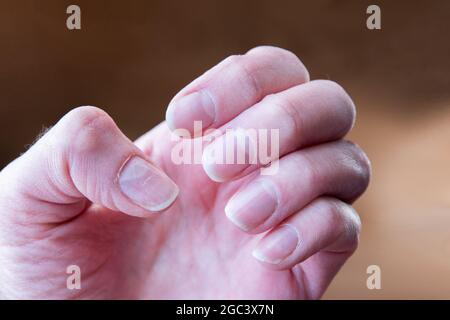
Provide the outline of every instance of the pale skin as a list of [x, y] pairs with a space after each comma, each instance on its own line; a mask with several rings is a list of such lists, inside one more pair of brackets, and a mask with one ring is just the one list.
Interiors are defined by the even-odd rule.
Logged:
[[[307, 70], [296, 56], [289, 51], [272, 47], [258, 47], [242, 55], [230, 57], [198, 78], [178, 93], [169, 105], [166, 120], [134, 142], [124, 136], [111, 118], [102, 110], [92, 107], [80, 107], [68, 113], [25, 153], [0, 172], [0, 209], [2, 216], [0, 227], [0, 298], [65, 299], [73, 298], [118, 299], [185, 298], [236, 299], [319, 299], [339, 269], [357, 248], [360, 220], [351, 205], [367, 188], [370, 172], [369, 161], [359, 147], [343, 139], [354, 123], [355, 108], [348, 94], [336, 83], [322, 80], [310, 81]], [[171, 151], [177, 142], [172, 141], [170, 131], [181, 128], [192, 130], [194, 120], [200, 120], [205, 128], [278, 128], [280, 133], [280, 150], [279, 169], [275, 175], [262, 175], [257, 164], [243, 169], [241, 165], [175, 164], [171, 159]], [[66, 267], [77, 264], [81, 270], [81, 290], [68, 290]]]

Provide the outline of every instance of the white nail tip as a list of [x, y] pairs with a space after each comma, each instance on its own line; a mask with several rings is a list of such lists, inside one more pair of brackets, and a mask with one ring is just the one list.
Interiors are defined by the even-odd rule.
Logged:
[[166, 209], [175, 201], [178, 196], [179, 192], [179, 188], [175, 185], [175, 190], [173, 194], [165, 201], [160, 204], [147, 207], [148, 210], [158, 212], [158, 211], [162, 211]]
[[213, 170], [214, 165], [203, 164], [203, 168], [208, 177], [212, 180], [216, 182], [222, 183], [220, 182], [225, 182], [226, 180], [218, 176], [214, 173], [214, 168]]
[[227, 217], [231, 222], [244, 231], [248, 231], [249, 229], [247, 226], [243, 224], [235, 218], [233, 211], [229, 208], [229, 205], [227, 205], [224, 210]]
[[274, 261], [271, 261], [269, 260], [256, 249], [252, 251], [252, 256], [259, 261], [266, 263], [273, 264], [279, 264], [282, 260], [283, 259], [278, 259]]
[[216, 175], [214, 168], [216, 167], [216, 165], [213, 153], [210, 146], [209, 146], [207, 147], [206, 147], [202, 155], [202, 166], [205, 172], [210, 179], [216, 182], [223, 182], [226, 180]]

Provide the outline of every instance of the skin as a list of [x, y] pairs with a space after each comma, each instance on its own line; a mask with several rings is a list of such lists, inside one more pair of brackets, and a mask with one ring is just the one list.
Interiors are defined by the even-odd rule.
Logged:
[[[258, 47], [243, 55], [228, 58], [184, 88], [170, 103], [166, 121], [149, 131], [134, 143], [127, 139], [104, 111], [93, 107], [80, 107], [68, 113], [32, 147], [0, 172], [0, 209], [2, 216], [0, 227], [0, 294], [2, 298], [30, 299], [124, 299], [172, 298], [249, 299], [319, 299], [339, 269], [357, 247], [361, 221], [350, 205], [367, 188], [371, 165], [358, 146], [342, 139], [353, 125], [355, 110], [351, 99], [339, 85], [330, 81], [309, 81], [308, 72], [296, 56], [285, 50], [272, 47]], [[175, 164], [171, 159], [171, 151], [179, 143], [169, 131], [182, 128], [192, 131], [194, 120], [201, 120], [209, 128], [276, 128], [280, 130], [280, 152], [279, 169], [275, 175], [262, 175], [257, 164], [242, 170], [234, 165]], [[251, 185], [251, 181], [264, 181], [275, 195], [276, 209], [272, 216], [255, 227], [241, 229], [226, 216], [233, 217], [225, 208], [231, 197]], [[275, 263], [257, 260], [251, 252], [270, 242], [279, 228], [295, 233], [299, 242], [288, 256]], [[135, 156], [166, 172], [157, 179], [144, 179], [141, 188], [122, 189], [123, 177]], [[143, 202], [166, 190], [177, 191], [173, 181], [178, 187], [178, 193], [161, 207], [150, 207], [138, 202], [135, 194], [144, 193]], [[68, 290], [66, 267], [77, 264], [81, 270], [81, 290]], [[203, 100], [181, 99], [199, 91]], [[255, 220], [263, 208], [247, 209]], [[206, 115], [202, 103], [214, 107]]]

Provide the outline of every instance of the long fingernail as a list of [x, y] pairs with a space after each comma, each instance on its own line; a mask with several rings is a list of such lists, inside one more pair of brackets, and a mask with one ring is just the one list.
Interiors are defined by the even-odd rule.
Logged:
[[279, 264], [293, 253], [296, 249], [299, 243], [299, 235], [297, 230], [293, 226], [289, 225], [282, 225], [270, 233], [265, 237], [261, 241], [257, 246], [253, 252], [253, 256], [260, 261], [272, 264]]
[[180, 98], [176, 99], [170, 103], [166, 113], [166, 119], [169, 126], [172, 130], [179, 129], [192, 129], [194, 121], [200, 121], [201, 123], [202, 129], [207, 129], [214, 123], [216, 114], [214, 103], [209, 93], [203, 89], [189, 94]]
[[162, 171], [140, 157], [135, 156], [128, 160], [120, 172], [118, 182], [123, 193], [136, 204], [145, 209], [152, 211], [160, 211], [165, 209], [171, 205], [178, 195], [179, 190], [176, 184]]
[[231, 198], [225, 208], [226, 215], [232, 222], [245, 231], [249, 231], [259, 226], [271, 216], [276, 210], [278, 202], [276, 193], [270, 181], [257, 180], [252, 182]]

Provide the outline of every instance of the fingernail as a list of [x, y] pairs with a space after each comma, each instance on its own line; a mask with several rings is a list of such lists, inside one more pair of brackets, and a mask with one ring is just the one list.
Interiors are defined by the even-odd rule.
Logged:
[[179, 129], [193, 129], [194, 121], [200, 121], [202, 129], [207, 129], [214, 123], [216, 114], [214, 103], [209, 93], [205, 90], [201, 90], [189, 94], [180, 98], [178, 98], [171, 102], [166, 113], [166, 118], [168, 125], [172, 130]]
[[257, 246], [253, 252], [253, 256], [258, 260], [268, 263], [273, 264], [279, 264], [293, 253], [296, 249], [299, 243], [299, 235], [297, 230], [293, 226], [289, 225], [282, 225], [270, 233], [265, 237], [261, 241]]
[[258, 161], [257, 156], [257, 145], [255, 139], [250, 136], [252, 134], [243, 129], [236, 128], [238, 129], [230, 129], [226, 130], [225, 134], [219, 137], [205, 148], [202, 157], [202, 161], [203, 167], [207, 175], [213, 180], [217, 182], [222, 182], [227, 181], [239, 176], [243, 171], [252, 165], [256, 165]]
[[179, 190], [176, 184], [162, 171], [140, 157], [135, 156], [128, 160], [120, 172], [118, 182], [123, 193], [136, 204], [145, 209], [152, 211], [160, 211], [165, 209], [171, 205], [178, 195]]
[[231, 198], [225, 208], [226, 217], [236, 225], [245, 231], [249, 231], [259, 226], [264, 222], [275, 212], [278, 203], [276, 194], [271, 182], [260, 180], [255, 180], [245, 187]]

